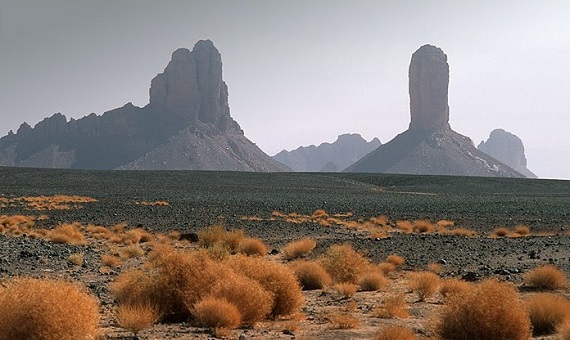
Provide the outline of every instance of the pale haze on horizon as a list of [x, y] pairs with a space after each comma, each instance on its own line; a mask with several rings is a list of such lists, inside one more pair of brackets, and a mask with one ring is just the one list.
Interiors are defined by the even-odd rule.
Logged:
[[148, 103], [148, 91], [151, 79], [163, 70], [175, 48], [191, 48], [200, 39], [211, 39], [222, 55], [224, 79], [228, 85], [231, 115], [242, 127], [246, 136], [270, 155], [300, 146], [334, 141], [341, 133], [359, 133], [368, 140], [378, 137], [384, 144], [409, 127], [408, 67], [412, 53], [425, 43], [438, 46], [447, 54], [450, 67], [449, 103], [451, 128], [480, 144], [496, 128], [505, 129], [523, 139], [529, 169], [542, 178], [570, 179], [570, 149], [568, 141], [570, 120], [570, 1], [386, 1], [288, 0], [228, 1], [68, 0], [0, 0], [0, 136], [16, 130], [23, 121], [33, 125], [57, 112], [78, 119], [93, 112], [99, 115], [130, 102], [141, 107]]

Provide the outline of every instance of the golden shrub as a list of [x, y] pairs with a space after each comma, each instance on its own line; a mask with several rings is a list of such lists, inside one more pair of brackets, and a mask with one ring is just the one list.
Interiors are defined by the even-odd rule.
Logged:
[[107, 254], [103, 254], [101, 257], [101, 264], [112, 268], [118, 267], [120, 266], [122, 262], [121, 258], [113, 255]]
[[375, 291], [380, 290], [386, 287], [389, 281], [380, 271], [372, 271], [366, 273], [362, 275], [359, 282], [359, 286], [362, 291]]
[[434, 231], [434, 227], [433, 223], [428, 220], [415, 220], [413, 224], [413, 230], [418, 233], [430, 233], [430, 232]]
[[326, 270], [317, 262], [311, 261], [297, 261], [291, 263], [290, 266], [295, 274], [301, 285], [303, 290], [307, 290], [322, 289], [331, 284], [332, 280], [330, 276]]
[[557, 328], [556, 333], [556, 339], [559, 340], [570, 340], [570, 319], [567, 319], [561, 323]]
[[327, 316], [332, 325], [333, 329], [352, 329], [360, 327], [360, 321], [349, 313], [331, 313]]
[[531, 323], [527, 309], [519, 298], [516, 290], [511, 284], [499, 282], [495, 280], [486, 280], [477, 285], [475, 289], [469, 290], [460, 295], [451, 296], [444, 307], [436, 324], [436, 333], [443, 340], [485, 339], [490, 340], [526, 340], [530, 338]]
[[385, 263], [390, 263], [394, 265], [396, 267], [401, 265], [405, 263], [405, 261], [404, 257], [394, 254], [392, 254], [386, 257]]
[[86, 245], [87, 241], [82, 232], [78, 228], [76, 224], [62, 224], [53, 229], [48, 232], [47, 237], [50, 242], [58, 243], [76, 245]]
[[252, 255], [263, 256], [267, 255], [268, 251], [267, 247], [261, 239], [257, 238], [244, 238], [239, 244], [237, 251], [240, 253], [247, 255], [252, 256]]
[[0, 340], [24, 339], [69, 340], [95, 338], [99, 321], [99, 301], [89, 294], [82, 288], [73, 283], [43, 279], [21, 278], [16, 278], [7, 282], [5, 288], [0, 289]]
[[549, 293], [539, 293], [526, 300], [525, 303], [529, 311], [531, 323], [533, 327], [533, 335], [537, 336], [544, 335], [553, 334], [562, 323], [564, 321], [570, 317], [570, 302], [564, 297], [560, 295]]
[[117, 309], [115, 316], [119, 326], [132, 332], [136, 336], [141, 331], [150, 327], [160, 319], [160, 316], [158, 308], [149, 303], [143, 303], [141, 304], [120, 304]]
[[227, 300], [213, 297], [206, 297], [194, 305], [193, 314], [197, 321], [203, 326], [214, 329], [219, 328], [236, 328], [241, 322], [241, 316], [237, 307]]
[[525, 284], [529, 286], [537, 289], [546, 290], [553, 290], [560, 289], [565, 287], [567, 283], [567, 278], [563, 271], [556, 267], [552, 265], [543, 265], [532, 270], [523, 275], [523, 279]]
[[351, 245], [347, 244], [340, 245], [332, 245], [324, 255], [320, 263], [331, 276], [335, 282], [348, 282], [356, 284], [359, 280], [360, 276], [368, 269], [370, 265], [367, 259], [353, 249]]
[[334, 289], [339, 293], [345, 297], [348, 298], [354, 296], [357, 290], [358, 286], [352, 283], [346, 282], [342, 283], [338, 283], [334, 285]]
[[372, 315], [374, 317], [386, 319], [389, 318], [408, 318], [410, 315], [408, 309], [408, 304], [404, 294], [399, 293], [388, 296], [384, 299], [381, 306], [373, 310]]
[[414, 332], [408, 328], [402, 326], [394, 325], [383, 326], [378, 335], [373, 340], [414, 340], [418, 339]]
[[500, 227], [495, 229], [491, 232], [491, 236], [494, 237], [503, 237], [508, 235], [509, 233], [510, 235], [510, 230], [504, 227]]
[[456, 278], [451, 278], [442, 281], [439, 291], [441, 295], [445, 298], [455, 295], [460, 295], [469, 290], [474, 288], [474, 285], [470, 283], [460, 279]]
[[427, 272], [415, 272], [408, 275], [408, 282], [410, 289], [414, 292], [418, 294], [419, 301], [423, 301], [427, 298], [431, 297], [434, 293], [438, 292], [440, 284], [441, 278], [436, 274], [431, 272]]
[[316, 246], [316, 241], [312, 238], [304, 238], [299, 240], [291, 242], [286, 245], [283, 250], [284, 257], [289, 260], [296, 259], [300, 257], [305, 256], [311, 252]]
[[396, 270], [396, 265], [395, 265], [392, 263], [386, 262], [382, 262], [384, 263], [379, 263], [377, 266], [378, 270], [384, 274], [385, 276], [392, 272]]
[[198, 237], [198, 243], [203, 247], [209, 247], [215, 244], [223, 241], [224, 236], [226, 232], [225, 228], [221, 225], [215, 225], [208, 227], [198, 231], [197, 233]]

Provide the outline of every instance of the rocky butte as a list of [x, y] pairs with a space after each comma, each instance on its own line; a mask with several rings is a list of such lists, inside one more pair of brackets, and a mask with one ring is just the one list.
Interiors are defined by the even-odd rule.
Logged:
[[77, 120], [68, 120], [59, 112], [32, 127], [24, 122], [15, 134], [11, 132], [0, 140], [0, 165], [34, 167], [98, 169], [190, 170], [266, 171], [288, 171], [287, 167], [272, 159], [247, 138], [237, 122], [232, 119], [228, 102], [228, 88], [222, 77], [222, 63], [220, 54], [211, 41], [205, 40], [196, 43], [192, 51], [182, 48], [175, 51], [163, 73], [157, 75], [151, 82], [149, 104], [142, 108], [134, 106], [130, 103], [99, 116], [92, 114]]
[[408, 130], [400, 134], [387, 143], [382, 145], [344, 170], [349, 172], [391, 173], [406, 174], [447, 175], [509, 177], [525, 177], [505, 164], [489, 156], [476, 148], [471, 139], [452, 130], [449, 123], [448, 89], [449, 83], [449, 67], [445, 53], [440, 48], [430, 45], [423, 45], [412, 56], [409, 69], [409, 88], [411, 121]]
[[487, 142], [483, 141], [478, 145], [478, 149], [508, 165], [520, 173], [529, 178], [538, 178], [535, 174], [527, 168], [527, 160], [525, 156], [524, 145], [521, 139], [515, 135], [502, 129], [496, 129], [491, 132]]

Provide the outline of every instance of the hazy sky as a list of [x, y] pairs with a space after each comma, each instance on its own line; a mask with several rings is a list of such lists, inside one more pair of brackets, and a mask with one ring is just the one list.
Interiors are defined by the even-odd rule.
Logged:
[[361, 133], [367, 140], [377, 136], [384, 144], [408, 128], [409, 120], [408, 68], [412, 52], [428, 42], [443, 49], [450, 65], [450, 123], [454, 130], [472, 138], [475, 144], [487, 139], [493, 129], [502, 128], [519, 136], [525, 145], [529, 168], [541, 177], [570, 179], [570, 0], [530, 1], [459, 1], [267, 0], [187, 1], [103, 0], [0, 0], [0, 136], [17, 129], [24, 120], [33, 126], [46, 117], [60, 111], [68, 118], [80, 118], [92, 112], [99, 114], [130, 102], [138, 106], [147, 105], [150, 81], [158, 73], [162, 72], [174, 50], [180, 47], [192, 48], [199, 39], [211, 39], [222, 54], [224, 78], [229, 88], [231, 114], [244, 130], [247, 137], [272, 156], [280, 150], [335, 140], [340, 133]]

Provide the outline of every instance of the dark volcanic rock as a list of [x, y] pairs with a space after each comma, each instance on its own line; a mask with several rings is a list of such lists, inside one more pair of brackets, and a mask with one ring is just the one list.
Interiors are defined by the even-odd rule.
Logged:
[[58, 113], [40, 122], [33, 128], [24, 122], [15, 135], [11, 133], [0, 139], [0, 165], [9, 166], [98, 169], [188, 169], [254, 171], [284, 171], [288, 168], [272, 159], [245, 137], [238, 123], [231, 118], [228, 102], [228, 89], [222, 78], [221, 55], [210, 40], [197, 42], [192, 51], [183, 48], [176, 50], [164, 71], [152, 80], [150, 90], [150, 103], [141, 109], [130, 103], [99, 116], [94, 113], [80, 119], [67, 121], [64, 115]]
[[368, 142], [358, 134], [344, 134], [339, 136], [335, 142], [331, 143], [323, 143], [318, 146], [311, 145], [306, 147], [302, 146], [294, 150], [290, 151], [283, 150], [272, 158], [286, 165], [294, 171], [305, 172], [336, 172], [342, 170], [381, 145], [377, 137]]
[[447, 63], [447, 57], [440, 48], [429, 45], [424, 45], [413, 54], [409, 71], [409, 84], [411, 123], [408, 130], [398, 135], [394, 139], [378, 148], [347, 168], [345, 172], [368, 172], [435, 175], [495, 176], [506, 177], [525, 177], [518, 172], [480, 151], [476, 148], [470, 138], [463, 136], [452, 130], [449, 124], [448, 90], [449, 74], [449, 67]]
[[522, 140], [517, 136], [502, 129], [494, 129], [491, 133], [487, 142], [483, 141], [478, 145], [478, 149], [511, 167], [525, 176], [529, 178], [537, 178], [537, 176], [527, 168], [527, 160], [525, 156], [524, 146]]

